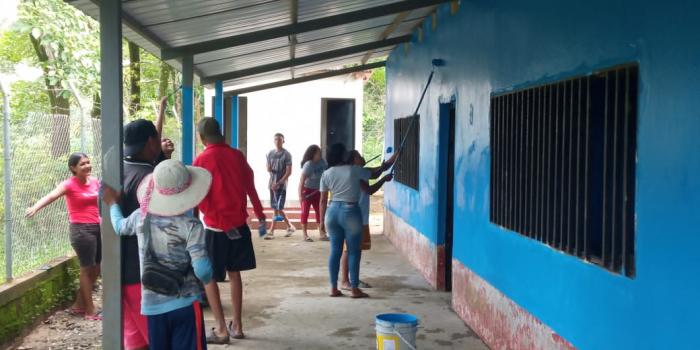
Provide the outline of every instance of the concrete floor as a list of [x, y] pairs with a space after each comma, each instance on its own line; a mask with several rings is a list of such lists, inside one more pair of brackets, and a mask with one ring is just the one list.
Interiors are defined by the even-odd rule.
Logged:
[[[366, 290], [372, 298], [355, 300], [348, 297], [334, 298], [326, 297], [329, 292], [327, 270], [328, 242], [316, 241], [312, 243], [302, 242], [300, 232], [289, 238], [277, 237], [272, 241], [254, 240], [258, 266], [256, 270], [244, 273], [244, 330], [248, 339], [234, 341], [226, 346], [209, 346], [213, 349], [375, 349], [374, 316], [379, 313], [394, 312], [405, 312], [417, 315], [421, 321], [417, 343], [419, 349], [488, 349], [479, 338], [450, 310], [450, 293], [432, 291], [429, 286], [404, 258], [396, 254], [392, 246], [381, 234], [381, 218], [373, 217], [372, 250], [363, 255], [360, 278], [375, 287]], [[227, 283], [221, 285], [226, 316], [230, 315], [230, 296]], [[206, 325], [213, 325], [213, 315], [208, 310], [205, 315]], [[312, 237], [316, 238], [316, 232], [312, 231]]]

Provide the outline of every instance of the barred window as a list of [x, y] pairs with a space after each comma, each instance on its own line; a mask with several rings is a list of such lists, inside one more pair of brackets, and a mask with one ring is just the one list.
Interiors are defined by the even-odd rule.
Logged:
[[496, 224], [616, 272], [631, 276], [635, 275], [634, 250], [635, 221], [634, 217], [638, 78], [638, 65], [623, 66], [553, 83], [492, 96], [490, 116], [491, 122], [490, 136], [492, 153], [490, 197], [490, 219]]
[[402, 153], [398, 158], [395, 166], [395, 175], [394, 180], [399, 182], [414, 189], [418, 190], [419, 162], [419, 145], [420, 123], [420, 117], [417, 115], [408, 117], [396, 119], [394, 121], [394, 150], [398, 152], [405, 137]]

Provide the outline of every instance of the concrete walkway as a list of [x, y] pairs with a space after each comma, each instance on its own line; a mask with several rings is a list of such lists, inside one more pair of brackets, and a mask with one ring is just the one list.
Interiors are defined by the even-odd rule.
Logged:
[[[362, 256], [361, 278], [375, 287], [365, 291], [372, 295], [370, 299], [354, 300], [348, 297], [336, 298], [326, 297], [329, 292], [327, 270], [328, 242], [317, 241], [312, 243], [302, 242], [300, 232], [290, 238], [276, 237], [273, 241], [255, 240], [258, 269], [243, 274], [244, 284], [244, 330], [248, 339], [233, 341], [229, 346], [209, 346], [213, 349], [375, 349], [375, 333], [373, 323], [375, 314], [389, 312], [404, 312], [419, 315], [422, 325], [418, 333], [418, 349], [487, 349], [483, 342], [450, 310], [450, 293], [432, 291], [429, 286], [403, 258], [396, 254], [392, 246], [381, 234], [381, 228], [374, 219], [372, 250]], [[221, 284], [226, 316], [230, 315], [230, 298], [227, 284]], [[208, 311], [204, 316], [208, 325], [213, 324], [213, 316]], [[311, 237], [317, 238], [314, 230]]]

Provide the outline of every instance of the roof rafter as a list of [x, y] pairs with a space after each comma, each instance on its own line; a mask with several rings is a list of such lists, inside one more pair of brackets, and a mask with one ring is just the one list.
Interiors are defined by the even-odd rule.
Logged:
[[[396, 16], [392, 22], [379, 36], [379, 40], [383, 40], [389, 37], [411, 12], [412, 11], [404, 11]], [[374, 50], [369, 50], [361, 60], [362, 64], [366, 63], [374, 52]]]
[[292, 67], [345, 56], [392, 46], [410, 41], [412, 37], [411, 35], [407, 35], [398, 37], [344, 48], [325, 52], [273, 63], [221, 74], [207, 76], [202, 78], [202, 84], [209, 84], [219, 80], [225, 81], [268, 72]]
[[[298, 0], [290, 0], [290, 14], [291, 20], [293, 25], [298, 23]], [[289, 35], [290, 61], [295, 59], [297, 39], [296, 34]], [[295, 76], [294, 67], [290, 68], [291, 77], [294, 78]]]
[[311, 81], [323, 79], [340, 75], [382, 67], [386, 65], [385, 61], [378, 62], [341, 69], [301, 77], [264, 84], [243, 88], [225, 92], [225, 96], [231, 96], [263, 90], [279, 87], [301, 83]]
[[307, 32], [373, 18], [381, 17], [412, 10], [438, 5], [450, 0], [405, 0], [398, 2], [364, 9], [346, 13], [296, 23], [248, 33], [175, 47], [163, 48], [161, 52], [161, 59], [170, 59], [182, 56], [186, 54], [198, 54], [256, 42]]

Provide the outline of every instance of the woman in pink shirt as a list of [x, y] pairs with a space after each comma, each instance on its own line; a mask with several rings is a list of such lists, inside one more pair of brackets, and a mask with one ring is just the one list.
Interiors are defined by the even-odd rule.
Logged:
[[90, 176], [92, 169], [89, 157], [83, 153], [74, 153], [69, 157], [68, 164], [73, 176], [61, 183], [51, 192], [40, 200], [33, 206], [26, 210], [26, 217], [31, 218], [40, 210], [65, 195], [70, 225], [70, 242], [78, 257], [80, 264], [80, 287], [75, 301], [69, 312], [76, 315], [82, 315], [89, 320], [101, 320], [101, 315], [95, 308], [92, 298], [92, 290], [95, 282], [100, 272], [101, 252], [100, 219], [98, 200], [100, 183], [98, 179]]

